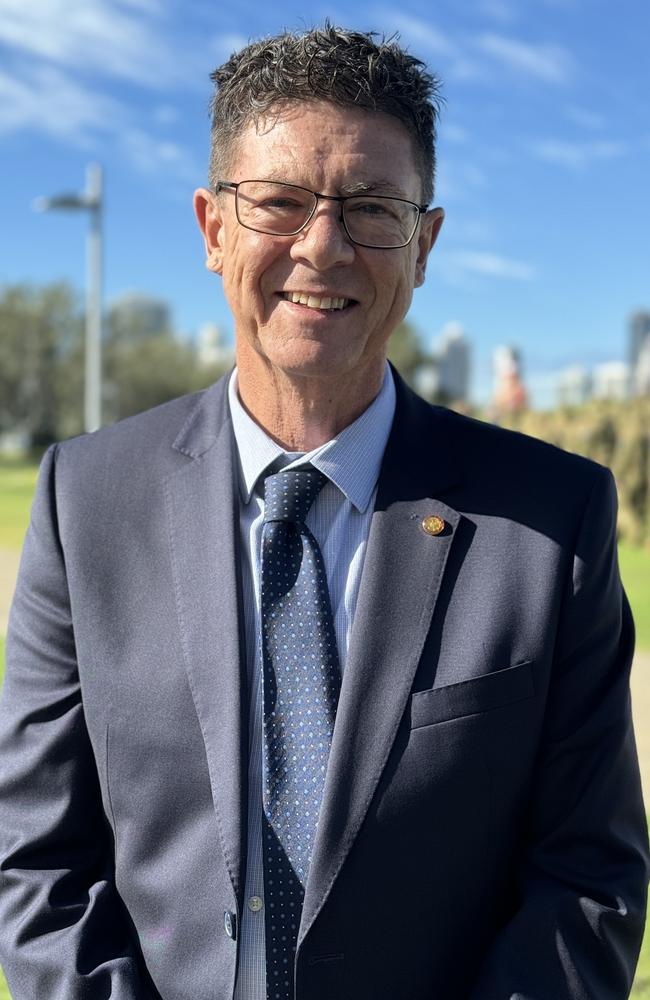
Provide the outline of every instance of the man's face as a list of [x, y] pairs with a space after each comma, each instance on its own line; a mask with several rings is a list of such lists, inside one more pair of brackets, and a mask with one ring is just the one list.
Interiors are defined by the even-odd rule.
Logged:
[[[293, 376], [341, 379], [351, 375], [376, 378], [383, 364], [387, 341], [408, 310], [414, 287], [423, 283], [426, 260], [442, 221], [441, 209], [422, 218], [412, 242], [405, 248], [385, 250], [351, 244], [340, 222], [340, 204], [320, 200], [315, 216], [304, 230], [293, 236], [269, 236], [243, 228], [236, 219], [234, 190], [224, 190], [217, 196], [198, 191], [194, 202], [208, 252], [208, 266], [223, 276], [224, 290], [235, 320], [237, 360], [240, 370], [279, 370]], [[400, 122], [387, 115], [322, 103], [299, 103], [258, 131], [251, 125], [238, 143], [227, 181], [271, 179], [299, 185], [327, 195], [353, 194], [355, 185], [370, 185], [365, 192], [396, 196], [421, 203], [421, 182], [414, 163], [410, 137]], [[344, 309], [323, 308], [322, 299], [345, 299]], [[317, 301], [311, 305], [290, 301], [299, 292]]]

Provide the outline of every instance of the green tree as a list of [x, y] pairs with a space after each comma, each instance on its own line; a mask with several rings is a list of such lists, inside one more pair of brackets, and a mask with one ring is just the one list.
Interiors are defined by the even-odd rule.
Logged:
[[409, 384], [413, 384], [414, 373], [426, 358], [414, 327], [408, 321], [403, 321], [392, 335], [388, 345], [388, 357], [401, 375]]
[[192, 345], [165, 332], [142, 339], [137, 338], [130, 342], [121, 336], [118, 342], [106, 343], [104, 362], [104, 422], [112, 422], [160, 404], [178, 396], [203, 388], [224, 373], [224, 369], [213, 366], [206, 368], [199, 365]]
[[25, 284], [7, 286], [0, 295], [0, 432], [19, 430], [27, 432], [33, 445], [44, 445], [61, 436], [62, 424], [65, 416], [73, 434], [81, 426], [81, 412], [82, 318], [74, 291], [64, 283], [39, 288]]

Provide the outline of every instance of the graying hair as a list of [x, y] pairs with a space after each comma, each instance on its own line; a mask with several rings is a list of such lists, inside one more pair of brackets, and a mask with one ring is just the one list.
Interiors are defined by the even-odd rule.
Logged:
[[280, 114], [286, 106], [296, 102], [325, 101], [343, 107], [357, 107], [390, 115], [401, 122], [411, 137], [416, 165], [421, 176], [424, 201], [429, 202], [433, 195], [436, 158], [435, 151], [436, 129], [441, 103], [439, 78], [427, 71], [423, 62], [406, 52], [393, 38], [378, 38], [374, 32], [364, 33], [326, 24], [302, 33], [287, 32], [253, 42], [234, 54], [210, 75], [216, 89], [210, 105], [212, 123], [209, 180], [213, 188], [230, 164], [239, 139], [247, 126], [258, 125], [270, 115]]

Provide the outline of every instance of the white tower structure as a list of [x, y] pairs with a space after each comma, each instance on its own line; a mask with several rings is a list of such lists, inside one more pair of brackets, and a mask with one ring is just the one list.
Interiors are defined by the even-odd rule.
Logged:
[[229, 366], [234, 362], [234, 353], [232, 347], [224, 343], [223, 334], [220, 327], [213, 323], [205, 323], [200, 327], [197, 338], [197, 354], [200, 365], [205, 367], [214, 365]]
[[557, 385], [557, 398], [559, 405], [568, 406], [575, 406], [580, 405], [588, 400], [592, 391], [592, 378], [587, 369], [579, 365], [566, 368], [559, 373]]
[[620, 361], [609, 361], [594, 367], [593, 380], [593, 394], [595, 398], [621, 400], [629, 398], [630, 394], [632, 372], [630, 364]]

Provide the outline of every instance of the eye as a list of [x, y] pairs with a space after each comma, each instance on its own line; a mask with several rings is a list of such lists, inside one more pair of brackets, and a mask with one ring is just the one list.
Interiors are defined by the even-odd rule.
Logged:
[[347, 205], [347, 210], [361, 215], [377, 217], [381, 217], [388, 214], [386, 205], [379, 200], [373, 201], [368, 201], [349, 203]]
[[281, 196], [273, 196], [258, 202], [258, 207], [266, 209], [281, 210], [291, 210], [302, 209], [304, 206], [297, 200]]

